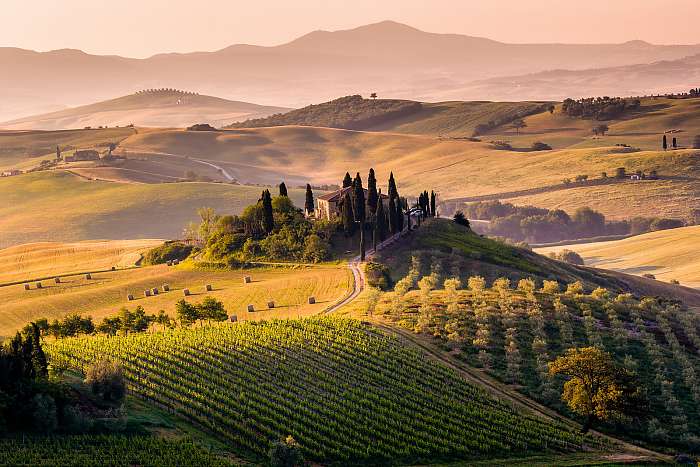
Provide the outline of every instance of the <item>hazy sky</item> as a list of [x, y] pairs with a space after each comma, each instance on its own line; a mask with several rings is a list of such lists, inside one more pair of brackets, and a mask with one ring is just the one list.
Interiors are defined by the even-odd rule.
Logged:
[[244, 0], [0, 0], [0, 45], [41, 50], [76, 48], [95, 53], [142, 57], [161, 52], [186, 52], [198, 50], [216, 50], [235, 43], [266, 45], [280, 44], [316, 29], [334, 30], [350, 28], [369, 23], [390, 19], [432, 32], [449, 32], [486, 37], [507, 42], [571, 42], [585, 43], [618, 42], [640, 39], [655, 43], [700, 43], [700, 15], [699, 0]]

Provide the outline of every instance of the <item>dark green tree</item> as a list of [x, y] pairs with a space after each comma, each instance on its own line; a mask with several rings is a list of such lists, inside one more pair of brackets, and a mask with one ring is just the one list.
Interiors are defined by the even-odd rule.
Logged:
[[34, 368], [35, 375], [39, 378], [48, 378], [48, 366], [46, 357], [41, 345], [40, 332], [39, 328], [36, 323], [31, 323], [32, 329], [32, 364]]
[[393, 174], [393, 170], [390, 174], [388, 185], [388, 194], [389, 198], [393, 199], [394, 198], [398, 198], [398, 193], [397, 188]]
[[262, 194], [262, 205], [263, 209], [262, 224], [263, 229], [266, 234], [270, 234], [274, 228], [274, 222], [272, 202], [270, 191], [266, 189]]
[[368, 185], [367, 204], [370, 210], [371, 214], [376, 214], [378, 194], [376, 184], [376, 179], [374, 170], [370, 167], [367, 183]]
[[365, 217], [365, 205], [366, 207], [364, 191], [361, 178], [359, 172], [358, 172], [353, 182], [353, 197], [352, 195], [353, 202], [353, 206], [354, 220], [359, 221], [364, 225]]
[[677, 141], [676, 137], [673, 137], [672, 140], [672, 146], [675, 150], [677, 147]]
[[352, 200], [350, 196], [350, 192], [346, 190], [342, 203], [342, 216], [343, 226], [344, 232], [346, 236], [352, 236], [354, 232], [355, 226], [353, 210], [352, 205]]
[[284, 182], [281, 182], [279, 186], [279, 195], [282, 196], [288, 196], [288, 193], [287, 188]]
[[381, 199], [381, 195], [378, 200], [377, 206], [376, 219], [376, 228], [378, 236], [380, 242], [385, 240], [387, 236], [387, 219], [382, 198]]
[[313, 193], [310, 184], [307, 184], [306, 189], [305, 207], [305, 211], [309, 214], [313, 213], [315, 207]]
[[395, 198], [390, 197], [388, 206], [389, 222], [389, 231], [392, 235], [397, 233], [397, 212]]
[[402, 231], [403, 230], [404, 222], [404, 217], [403, 202], [402, 204], [400, 197], [396, 202], [396, 226], [395, 230], [397, 233]]
[[431, 190], [430, 199], [430, 206], [431, 216], [434, 217], [436, 216], [436, 196], [435, 192]]
[[667, 150], [668, 145], [667, 142], [667, 138], [665, 134], [664, 133], [662, 140], [662, 144], [663, 150]]
[[345, 176], [343, 180], [342, 187], [345, 188], [352, 186], [353, 181], [349, 173], [350, 172], [346, 172]]

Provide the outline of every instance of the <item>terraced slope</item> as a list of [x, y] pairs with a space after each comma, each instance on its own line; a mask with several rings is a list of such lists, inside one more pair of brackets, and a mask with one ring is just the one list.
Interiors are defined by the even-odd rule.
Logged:
[[328, 462], [373, 462], [504, 457], [520, 454], [574, 452], [600, 445], [566, 428], [520, 412], [489, 397], [484, 391], [465, 382], [449, 368], [428, 361], [417, 352], [357, 321], [332, 318], [317, 318], [304, 320], [249, 323], [136, 335], [120, 338], [89, 337], [60, 340], [47, 346], [52, 365], [82, 368], [96, 359], [108, 357], [122, 362], [134, 394], [170, 408], [184, 417], [209, 428], [220, 437], [260, 458], [266, 454], [268, 442], [290, 434], [299, 442], [308, 460]]

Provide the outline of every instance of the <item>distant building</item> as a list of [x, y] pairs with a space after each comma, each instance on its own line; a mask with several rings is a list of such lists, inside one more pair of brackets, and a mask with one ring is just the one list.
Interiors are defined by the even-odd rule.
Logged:
[[90, 161], [95, 161], [100, 159], [99, 151], [94, 150], [77, 150], [71, 155], [66, 155], [64, 158], [65, 162]]
[[[344, 196], [348, 192], [352, 193], [352, 187], [347, 187], [319, 196], [317, 199], [317, 206], [315, 212], [316, 219], [323, 219], [330, 220], [341, 215]], [[385, 201], [388, 200], [388, 196], [380, 193], [381, 198]], [[365, 200], [367, 200], [368, 189], [363, 189], [364, 191]]]
[[1, 173], [0, 176], [5, 177], [7, 177], [19, 175], [23, 173], [21, 170], [15, 169], [9, 169], [11, 170], [6, 170]]

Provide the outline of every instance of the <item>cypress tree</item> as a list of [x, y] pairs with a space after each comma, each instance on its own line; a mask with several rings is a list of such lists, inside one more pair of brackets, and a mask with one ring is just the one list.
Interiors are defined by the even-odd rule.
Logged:
[[391, 197], [389, 199], [388, 211], [389, 217], [389, 231], [392, 235], [397, 233], [397, 211], [396, 207], [395, 198]]
[[343, 228], [346, 236], [352, 236], [354, 232], [355, 226], [353, 211], [352, 206], [352, 200], [349, 191], [346, 191], [343, 200], [342, 208], [342, 212]]
[[667, 150], [667, 138], [665, 134], [663, 136], [662, 142], [662, 146], [664, 150]]
[[270, 191], [266, 189], [263, 191], [262, 196], [263, 216], [262, 223], [263, 229], [266, 234], [270, 234], [274, 227], [274, 221], [272, 203]]
[[346, 172], [345, 176], [343, 180], [342, 187], [345, 188], [352, 186], [352, 183], [353, 181], [349, 173], [350, 172]]
[[379, 241], [385, 241], [387, 234], [387, 220], [382, 198], [379, 197], [377, 206], [376, 219], [376, 226], [379, 237]]
[[436, 196], [435, 192], [431, 190], [430, 200], [430, 204], [431, 216], [434, 217], [436, 216]]
[[287, 188], [284, 182], [281, 182], [279, 186], [279, 195], [282, 196], [288, 196]]
[[372, 232], [372, 250], [376, 253], [378, 241], [379, 232], [378, 231], [378, 220], [376, 216], [376, 214], [373, 219]]
[[41, 345], [39, 327], [33, 322], [31, 323], [32, 329], [32, 341], [33, 347], [32, 354], [32, 361], [34, 368], [37, 377], [42, 378], [48, 377], [48, 366], [46, 357]]
[[390, 174], [388, 185], [388, 194], [389, 198], [396, 198], [398, 197], [398, 193], [395, 181], [393, 174], [393, 170]]
[[362, 185], [362, 181], [358, 172], [353, 182], [353, 205], [354, 219], [357, 221], [361, 221], [364, 226], [365, 214], [365, 201], [364, 190]]
[[404, 220], [403, 209], [403, 205], [401, 199], [399, 198], [396, 203], [396, 232], [400, 232], [403, 230]]
[[312, 214], [314, 211], [314, 206], [315, 208], [313, 193], [310, 184], [307, 184], [306, 189], [305, 206], [305, 210], [308, 214]]
[[675, 150], [677, 147], [677, 141], [676, 137], [673, 137], [672, 142], [672, 146]]
[[369, 207], [371, 213], [376, 214], [378, 193], [377, 191], [375, 173], [373, 169], [374, 168], [370, 168], [367, 182], [368, 184], [367, 204]]

